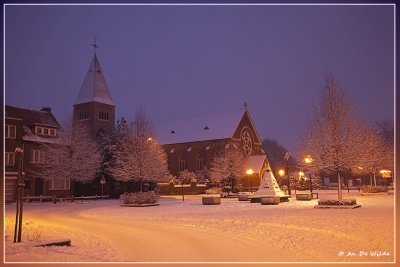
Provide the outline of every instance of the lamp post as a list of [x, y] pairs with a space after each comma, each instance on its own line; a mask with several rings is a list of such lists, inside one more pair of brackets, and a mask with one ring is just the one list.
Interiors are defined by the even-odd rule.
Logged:
[[255, 172], [250, 168], [250, 170], [249, 168], [246, 172], [248, 176], [249, 174], [250, 184], [251, 190], [249, 191], [253, 192], [251, 175]]
[[313, 161], [314, 160], [310, 157], [312, 156], [307, 155], [307, 156], [304, 160], [305, 163], [307, 164], [309, 173], [309, 177], [310, 181], [309, 182], [310, 187], [311, 199], [312, 197], [312, 181], [311, 172], [311, 168], [310, 166]]
[[[284, 176], [285, 172], [283, 169], [280, 169], [278, 172], [279, 176], [282, 177]], [[284, 193], [287, 194], [287, 192]]]
[[24, 152], [22, 148], [16, 146], [15, 153], [20, 156], [19, 157], [18, 177], [17, 184], [16, 206], [16, 216], [14, 234], [14, 243], [19, 242], [21, 242], [22, 228], [23, 203], [24, 191], [25, 184], [24, 183], [24, 175], [22, 169], [23, 154]]
[[106, 184], [106, 180], [104, 176], [103, 174], [100, 180], [101, 188], [101, 196], [103, 200], [103, 191], [104, 193], [103, 189], [105, 182]]
[[289, 171], [289, 167], [288, 162], [290, 155], [290, 153], [288, 152], [286, 152], [284, 158], [286, 165], [285, 167], [286, 169], [288, 188], [288, 192], [290, 196], [291, 194], [290, 180]]
[[[303, 177], [304, 177], [305, 173], [304, 175], [304, 172], [300, 171], [298, 172], [299, 178], [299, 179]], [[295, 180], [295, 194], [298, 192], [296, 191], [297, 189], [297, 177]]]

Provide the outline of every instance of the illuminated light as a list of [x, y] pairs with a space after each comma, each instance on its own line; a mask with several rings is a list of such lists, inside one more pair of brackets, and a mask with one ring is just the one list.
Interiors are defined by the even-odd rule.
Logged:
[[303, 177], [304, 176], [304, 172], [301, 171], [297, 174], [299, 174], [299, 177]]
[[254, 173], [255, 172], [251, 169], [249, 169], [245, 172], [249, 175], [250, 175]]
[[362, 170], [364, 168], [360, 167], [356, 167], [360, 170]]
[[310, 164], [313, 160], [311, 156], [307, 155], [308, 156], [304, 159], [305, 163]]
[[280, 176], [283, 176], [285, 173], [285, 171], [281, 169], [278, 171], [278, 172]]
[[148, 141], [152, 141], [152, 137], [150, 137], [149, 136]]

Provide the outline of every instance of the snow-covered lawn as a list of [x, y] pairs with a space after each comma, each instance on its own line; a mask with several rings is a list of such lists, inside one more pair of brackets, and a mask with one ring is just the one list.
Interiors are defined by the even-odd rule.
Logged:
[[[13, 245], [13, 221], [15, 214], [15, 204], [5, 206], [5, 262], [12, 262], [195, 262], [342, 262], [346, 261], [361, 262], [386, 262], [394, 260], [394, 196], [360, 196], [360, 192], [345, 192], [344, 197], [355, 197], [362, 207], [357, 209], [332, 210], [313, 209], [318, 200], [306, 201], [297, 201], [293, 199], [275, 206], [244, 202], [240, 202], [236, 199], [222, 199], [221, 205], [207, 206], [202, 205], [200, 196], [186, 196], [184, 203], [179, 197], [161, 197], [159, 206], [142, 208], [120, 207], [117, 200], [52, 203], [25, 203], [24, 210], [25, 233], [41, 232], [41, 240], [68, 238], [72, 240], [72, 247], [32, 247], [25, 242]], [[320, 198], [335, 197], [335, 191], [320, 191]], [[390, 255], [372, 256], [371, 252], [386, 252]], [[359, 256], [364, 253], [368, 256]]]

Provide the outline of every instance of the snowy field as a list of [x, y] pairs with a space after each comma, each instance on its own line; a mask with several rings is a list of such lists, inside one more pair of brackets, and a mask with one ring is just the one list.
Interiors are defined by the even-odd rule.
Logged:
[[[355, 197], [362, 207], [357, 209], [313, 209], [318, 200], [306, 201], [291, 200], [275, 206], [244, 202], [240, 202], [236, 199], [222, 199], [221, 205], [209, 206], [202, 205], [200, 196], [186, 196], [184, 203], [179, 197], [161, 197], [159, 206], [135, 208], [131, 207], [120, 207], [117, 200], [52, 203], [25, 203], [24, 208], [25, 235], [32, 236], [38, 232], [42, 241], [51, 239], [70, 238], [72, 242], [72, 247], [32, 247], [31, 242], [12, 244], [15, 204], [5, 205], [5, 262], [12, 262], [394, 262], [394, 196], [385, 195], [375, 196], [360, 196], [360, 192], [345, 192], [343, 197]], [[320, 198], [335, 197], [335, 191], [320, 191]]]

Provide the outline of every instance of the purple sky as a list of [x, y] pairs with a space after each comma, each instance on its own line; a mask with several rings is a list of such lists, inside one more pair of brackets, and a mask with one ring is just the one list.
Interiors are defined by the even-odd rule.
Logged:
[[39, 109], [43, 106], [51, 105], [54, 115], [60, 120], [70, 113], [93, 54], [93, 36], [97, 35], [98, 48], [97, 53], [117, 109], [117, 118], [123, 116], [131, 119], [139, 105], [143, 106], [152, 121], [239, 109], [246, 100], [260, 136], [275, 139], [292, 151], [297, 148], [298, 138], [302, 133], [313, 106], [318, 100], [324, 73], [328, 70], [333, 71], [341, 83], [348, 91], [362, 117], [370, 122], [394, 119], [394, 6], [328, 6], [5, 6], [5, 103], [26, 108]]

